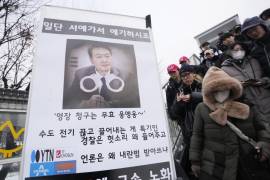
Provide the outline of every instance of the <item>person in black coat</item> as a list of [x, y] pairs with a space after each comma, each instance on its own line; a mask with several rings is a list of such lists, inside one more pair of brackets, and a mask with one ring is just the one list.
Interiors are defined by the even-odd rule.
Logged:
[[183, 169], [185, 170], [187, 174], [191, 171], [191, 165], [188, 159], [189, 156], [188, 151], [190, 143], [190, 140], [192, 133], [194, 114], [195, 109], [197, 105], [201, 102], [202, 102], [201, 87], [201, 83], [195, 80], [195, 78], [194, 69], [189, 65], [183, 65], [180, 70], [180, 76], [182, 80], [182, 83], [180, 89], [179, 87], [180, 92], [176, 94], [176, 98], [173, 105], [172, 106], [172, 111], [178, 118], [179, 123], [182, 131], [185, 147], [183, 156], [182, 165]]
[[179, 93], [179, 89], [181, 85], [182, 81], [181, 83], [180, 73], [180, 69], [177, 65], [173, 64], [171, 64], [167, 67], [167, 71], [170, 77], [168, 83], [166, 90], [166, 94], [167, 110], [169, 116], [171, 120], [176, 120], [177, 118], [173, 112], [172, 113], [171, 108], [176, 97], [177, 93]]
[[214, 49], [208, 49], [204, 51], [204, 59], [200, 65], [199, 64], [200, 74], [202, 74], [204, 76], [209, 68], [213, 66], [220, 67], [221, 67], [221, 65], [223, 61], [223, 55], [221, 54], [216, 54], [214, 51]]
[[242, 26], [241, 33], [246, 36], [251, 40], [253, 41], [255, 45], [254, 46], [251, 51], [250, 55], [259, 61], [263, 70], [264, 76], [266, 76], [270, 77], [270, 31], [263, 20], [256, 16], [251, 18], [247, 18], [244, 22]]
[[[231, 77], [222, 70], [216, 67], [211, 67], [206, 74], [202, 83], [203, 103], [198, 104], [195, 113], [195, 117], [189, 155], [192, 165], [192, 172], [202, 180], [269, 180], [270, 175], [269, 166], [267, 165], [270, 155], [270, 134], [265, 124], [263, 117], [259, 115], [255, 109], [239, 101], [242, 95], [243, 87], [239, 80]], [[244, 134], [247, 138], [242, 138]], [[248, 143], [253, 139], [253, 143]], [[257, 155], [257, 159], [255, 159], [254, 155]]]

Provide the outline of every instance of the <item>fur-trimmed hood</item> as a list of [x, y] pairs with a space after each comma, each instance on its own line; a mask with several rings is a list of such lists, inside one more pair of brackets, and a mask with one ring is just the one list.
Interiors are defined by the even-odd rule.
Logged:
[[[240, 119], [247, 119], [249, 115], [249, 107], [245, 104], [233, 101], [234, 100], [242, 96], [242, 86], [239, 80], [236, 79], [231, 77], [221, 69], [217, 67], [211, 67], [207, 72], [203, 80], [202, 85], [203, 102], [214, 112], [210, 113], [210, 117], [218, 123], [222, 125], [225, 125], [227, 120], [227, 116], [234, 117]], [[214, 93], [221, 91], [226, 91], [224, 90], [229, 90], [230, 92], [229, 98], [223, 103], [222, 104], [216, 101], [214, 97]]]
[[239, 98], [242, 94], [242, 86], [240, 82], [236, 79], [231, 77], [225, 72], [224, 71], [217, 67], [211, 67], [207, 72], [203, 80], [202, 85], [203, 100], [206, 105], [212, 110], [216, 109], [214, 107], [217, 102], [214, 97], [213, 94], [216, 92], [221, 91], [230, 90], [230, 95], [229, 99], [232, 100]]

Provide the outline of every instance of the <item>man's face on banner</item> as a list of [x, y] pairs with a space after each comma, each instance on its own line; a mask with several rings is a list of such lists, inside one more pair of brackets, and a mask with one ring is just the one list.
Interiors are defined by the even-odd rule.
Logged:
[[108, 49], [100, 47], [99, 47], [92, 49], [92, 57], [91, 62], [95, 65], [96, 71], [100, 73], [109, 72], [111, 67], [112, 61], [112, 55], [110, 51]]

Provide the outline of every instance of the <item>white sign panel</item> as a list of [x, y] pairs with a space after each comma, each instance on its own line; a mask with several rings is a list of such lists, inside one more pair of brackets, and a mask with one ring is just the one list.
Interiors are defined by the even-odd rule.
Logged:
[[43, 9], [42, 24], [40, 28], [30, 98], [26, 136], [26, 143], [24, 149], [23, 179], [58, 179], [79, 179], [112, 180], [145, 179], [175, 179], [168, 130], [162, 98], [154, 48], [150, 31], [145, 28], [145, 19], [119, 15], [47, 6]]

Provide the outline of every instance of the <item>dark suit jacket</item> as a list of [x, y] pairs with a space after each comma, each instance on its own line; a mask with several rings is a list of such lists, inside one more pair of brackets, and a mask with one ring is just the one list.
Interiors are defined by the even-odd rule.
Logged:
[[[110, 99], [108, 102], [109, 105], [108, 108], [128, 108], [132, 107], [133, 108], [140, 107], [140, 100], [139, 95], [137, 77], [136, 79], [134, 75], [132, 78], [129, 74], [125, 80], [122, 75], [119, 70], [120, 69], [112, 68], [111, 73], [123, 79], [125, 83], [124, 89], [120, 92], [116, 92], [108, 91], [108, 97], [109, 95]], [[64, 90], [64, 94], [63, 107], [65, 109], [69, 109], [90, 108], [94, 108], [92, 107], [80, 107], [80, 103], [84, 100], [88, 100], [94, 95], [99, 95], [99, 89], [89, 93], [85, 92], [80, 89], [80, 82], [83, 77], [92, 75], [92, 74], [96, 73], [95, 68], [95, 66], [88, 66], [77, 70], [75, 73], [75, 77], [73, 81], [71, 86], [67, 89]]]

